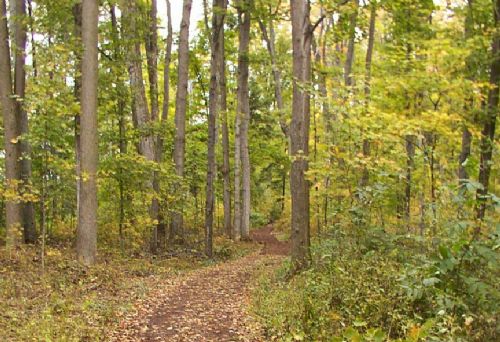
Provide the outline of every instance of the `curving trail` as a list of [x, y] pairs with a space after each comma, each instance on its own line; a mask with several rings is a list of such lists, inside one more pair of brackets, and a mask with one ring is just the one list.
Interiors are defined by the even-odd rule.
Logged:
[[263, 244], [261, 251], [236, 260], [196, 270], [172, 279], [142, 302], [138, 303], [136, 313], [125, 318], [120, 325], [120, 329], [112, 334], [111, 341], [182, 341], [188, 342], [263, 341], [262, 330], [257, 321], [247, 312], [250, 293], [255, 274], [259, 269], [276, 267], [289, 252], [289, 243], [278, 241], [272, 234], [272, 226], [268, 225], [252, 232], [252, 239], [257, 242]]

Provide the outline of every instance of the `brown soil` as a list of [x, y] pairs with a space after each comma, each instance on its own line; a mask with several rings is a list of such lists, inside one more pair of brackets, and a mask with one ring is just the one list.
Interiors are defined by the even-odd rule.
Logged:
[[261, 250], [261, 254], [268, 255], [288, 255], [290, 251], [290, 241], [280, 241], [275, 237], [273, 233], [273, 229], [272, 225], [267, 225], [257, 230], [251, 231], [251, 236], [252, 240], [259, 243], [264, 245]]
[[276, 267], [289, 250], [288, 243], [278, 241], [272, 233], [272, 226], [268, 225], [251, 233], [252, 240], [264, 245], [259, 253], [254, 253], [233, 261], [200, 269], [172, 279], [150, 294], [148, 298], [136, 305], [136, 312], [124, 318], [119, 327], [111, 336], [112, 341], [179, 341], [187, 342], [264, 341], [262, 329], [256, 319], [248, 313], [249, 303], [254, 277], [259, 269]]

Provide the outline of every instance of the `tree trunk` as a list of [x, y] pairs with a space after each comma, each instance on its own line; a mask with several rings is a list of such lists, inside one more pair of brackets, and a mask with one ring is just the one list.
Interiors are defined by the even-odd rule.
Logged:
[[[152, 118], [150, 114], [147, 102], [142, 70], [141, 43], [135, 36], [137, 29], [137, 23], [136, 18], [138, 15], [138, 10], [134, 1], [130, 1], [122, 8], [123, 19], [127, 22], [126, 31], [127, 41], [129, 42], [127, 58], [132, 99], [132, 107], [133, 119], [135, 126], [141, 133], [138, 151], [148, 162], [155, 162], [155, 154], [154, 137], [151, 131]], [[148, 211], [152, 222], [158, 220], [158, 207], [156, 199], [154, 197]], [[154, 171], [146, 181], [146, 185], [148, 189], [153, 190], [154, 176]], [[155, 238], [156, 225], [153, 231], [152, 251], [155, 252], [156, 239]]]
[[212, 31], [210, 40], [211, 44], [210, 79], [209, 104], [207, 154], [207, 173], [205, 213], [205, 253], [208, 257], [212, 257], [212, 247], [215, 199], [215, 192], [214, 185], [216, 173], [216, 156], [215, 152], [216, 136], [216, 125], [218, 114], [220, 110], [220, 82], [221, 72], [223, 69], [221, 65], [223, 59], [220, 36], [223, 29], [225, 13], [224, 10], [226, 0], [213, 0], [212, 9]]
[[79, 221], [76, 246], [78, 259], [85, 264], [90, 265], [95, 263], [97, 235], [97, 186], [96, 182], [98, 161], [97, 107], [98, 65], [98, 53], [97, 49], [98, 39], [98, 0], [83, 0], [82, 11], [82, 31], [83, 53], [82, 63], [81, 120], [81, 169], [82, 177], [81, 181]]
[[241, 113], [237, 109], [235, 120], [235, 133], [234, 142], [235, 146], [234, 151], [234, 213], [233, 232], [232, 236], [234, 240], [238, 241], [241, 237], [241, 141], [240, 137], [241, 117]]
[[471, 147], [472, 135], [468, 128], [464, 125], [462, 129], [462, 133], [461, 152], [459, 156], [459, 166], [458, 171], [459, 185], [463, 185], [469, 178], [468, 172], [467, 172], [465, 163], [468, 159], [471, 153]]
[[350, 17], [349, 32], [349, 36], [348, 47], [344, 69], [344, 82], [347, 87], [351, 87], [353, 84], [352, 68], [354, 60], [355, 42], [356, 30], [357, 20], [358, 14], [359, 0], [354, 0], [354, 5], [353, 12]]
[[292, 117], [290, 133], [291, 145], [291, 155], [292, 161], [290, 179], [292, 214], [291, 222], [292, 262], [296, 270], [306, 267], [309, 260], [309, 215], [309, 185], [306, 176], [308, 165], [309, 109], [309, 95], [304, 86], [310, 82], [311, 59], [310, 54], [312, 33], [309, 15], [309, 4], [304, 0], [291, 0], [292, 39], [293, 49], [293, 98]]
[[[470, 156], [471, 152], [472, 135], [468, 128], [466, 123], [464, 123], [462, 129], [461, 153], [459, 154], [458, 177], [459, 190], [461, 190], [469, 178], [465, 163]], [[466, 40], [472, 38], [474, 29], [473, 0], [468, 0], [467, 13], [464, 25], [464, 34]], [[468, 79], [473, 80], [472, 76], [474, 72], [474, 68], [468, 60], [466, 60], [466, 70], [468, 74]], [[473, 97], [469, 97], [466, 101], [464, 106], [467, 111], [473, 110], [474, 100], [473, 102]], [[459, 208], [459, 215], [463, 209]]]
[[289, 134], [289, 128], [286, 122], [285, 116], [283, 96], [282, 95], [282, 89], [281, 72], [278, 66], [277, 61], [275, 46], [275, 33], [274, 29], [273, 20], [269, 18], [268, 28], [269, 26], [269, 34], [267, 28], [265, 24], [262, 20], [259, 20], [259, 25], [262, 33], [262, 37], [266, 44], [267, 49], [270, 57], [274, 81], [275, 100], [279, 113], [279, 123], [282, 131], [286, 138]]
[[[158, 45], [157, 12], [157, 0], [152, 0], [149, 15], [149, 29], [146, 38], [146, 54], [149, 85], [149, 93], [151, 112], [150, 122], [153, 124], [157, 123], [159, 116], [158, 93]], [[159, 202], [160, 188], [159, 175], [158, 171], [154, 171], [152, 182], [153, 196], [150, 207], [151, 220], [157, 221], [153, 229], [151, 243], [151, 252], [156, 253], [159, 247], [158, 229], [160, 225], [159, 218]], [[153, 146], [154, 162], [159, 163], [158, 149]], [[158, 142], [158, 137], [154, 137], [154, 142]]]
[[[26, 74], [25, 69], [26, 44], [27, 38], [26, 4], [24, 0], [16, 0], [14, 12], [15, 16], [14, 20], [15, 54], [14, 87], [14, 92], [16, 96], [15, 107], [16, 117], [18, 121], [17, 125], [21, 138], [19, 142], [20, 164], [20, 177], [22, 181], [22, 193], [31, 193], [31, 150], [30, 145], [26, 138], [28, 131], [28, 118], [27, 113], [23, 107], [23, 102], [25, 95]], [[21, 202], [22, 210], [22, 223], [25, 243], [36, 243], [36, 236], [34, 206], [31, 200]]]
[[481, 134], [479, 175], [478, 179], [483, 188], [477, 190], [476, 197], [477, 202], [476, 211], [476, 218], [483, 221], [485, 215], [487, 198], [492, 161], [492, 154], [495, 142], [495, 131], [499, 100], [500, 72], [500, 34], [498, 31], [500, 28], [500, 0], [495, 0], [494, 10], [495, 28], [492, 44], [492, 59], [490, 71], [490, 81], [491, 87], [488, 92], [488, 98], [486, 112], [483, 121], [483, 128]]
[[[223, 176], [223, 195], [224, 217], [224, 231], [228, 237], [232, 237], [231, 196], [231, 187], [230, 164], [230, 152], [229, 133], [227, 113], [227, 98], [226, 75], [225, 43], [224, 30], [221, 30], [221, 34], [219, 36], [220, 41], [219, 45], [221, 50], [221, 54], [220, 77], [220, 106], [222, 130], [223, 160], [222, 174]], [[223, 2], [225, 10], [227, 10], [227, 0]]]
[[[365, 61], [365, 82], [364, 86], [365, 98], [365, 111], [368, 111], [368, 107], [370, 99], [371, 87], [371, 73], [373, 52], [374, 46], [375, 31], [376, 13], [377, 15], [376, 3], [372, 1], [370, 9], [370, 17], [369, 28], [368, 43]], [[369, 182], [369, 172], [368, 167], [364, 164], [360, 183], [360, 187], [366, 187]], [[370, 143], [369, 139], [365, 137], [363, 140], [363, 156], [367, 159], [370, 155]]]
[[[170, 95], [169, 97], [170, 87], [170, 69], [173, 39], [173, 35], [171, 13], [171, 5], [169, 0], [166, 0], [167, 14], [167, 27], [166, 50], [164, 65], [164, 96], [161, 119], [161, 129], [160, 133], [157, 137], [156, 150], [156, 161], [160, 164], [163, 160], [163, 152], [164, 140], [163, 136], [165, 133], [165, 126], [168, 118]], [[164, 246], [166, 241], [166, 224], [164, 216], [161, 210], [161, 206], [159, 205], [158, 217], [157, 236], [159, 246]], [[155, 184], [155, 191], [159, 192], [159, 181], [158, 177], [155, 177], [156, 184]]]
[[[186, 123], [188, 75], [189, 63], [189, 33], [190, 17], [192, 4], [192, 0], [183, 0], [183, 12], [180, 27], [178, 54], [178, 74], [176, 100], [175, 117], [175, 128], [176, 126], [174, 145], [174, 162], [177, 176], [182, 179], [184, 176], [185, 150], [185, 129]], [[183, 220], [182, 207], [173, 213], [172, 219], [170, 236], [172, 240], [177, 236], [183, 237]]]
[[6, 216], [6, 242], [8, 247], [12, 247], [18, 245], [21, 241], [21, 228], [22, 218], [21, 208], [17, 196], [17, 189], [20, 179], [19, 150], [17, 121], [15, 115], [16, 105], [13, 96], [9, 43], [9, 35], [5, 0], [0, 0], [0, 107], [3, 118], [4, 132], [5, 160], [5, 168], [6, 190], [10, 189], [16, 194], [14, 198], [5, 198]]
[[407, 160], [405, 186], [405, 199], [404, 206], [405, 212], [404, 210], [406, 224], [408, 229], [410, 228], [411, 208], [411, 198], [412, 190], [411, 192], [412, 184], [412, 173], [414, 166], [415, 147], [416, 141], [416, 135], [405, 135], [405, 144], [407, 155]]
[[250, 176], [251, 169], [249, 155], [248, 134], [250, 117], [249, 94], [248, 82], [249, 72], [249, 57], [250, 25], [251, 20], [250, 9], [252, 5], [252, 0], [246, 0], [238, 7], [239, 27], [239, 46], [238, 69], [238, 112], [241, 118], [240, 127], [241, 170], [242, 171], [241, 204], [241, 238], [246, 240], [249, 239], [250, 219], [250, 194], [250, 185], [251, 181]]
[[[77, 113], [74, 118], [75, 149], [75, 162], [76, 184], [76, 215], [79, 216], [80, 206], [81, 174], [81, 152], [80, 129], [80, 113]], [[77, 48], [75, 51], [74, 88], [74, 96], [77, 102], [80, 104], [82, 79], [81, 75], [82, 65], [82, 53], [81, 48]], [[77, 47], [81, 46], [82, 32], [82, 1], [74, 3], [73, 8], [72, 7], [74, 23], [74, 37], [78, 43]]]
[[[125, 110], [126, 104], [126, 96], [127, 90], [120, 74], [116, 79], [117, 85], [117, 109], [119, 136], [119, 142], [118, 146], [120, 157], [127, 153], [126, 128]], [[125, 207], [127, 199], [124, 178], [124, 172], [123, 167], [120, 166], [118, 170], [119, 203], [119, 231], [120, 247], [123, 252], [125, 245], [125, 241], [124, 232], [126, 215], [125, 212]], [[120, 42], [120, 37], [117, 20], [115, 5], [111, 5], [110, 10], [111, 21], [114, 52], [114, 58], [118, 60], [122, 61], [122, 54]]]

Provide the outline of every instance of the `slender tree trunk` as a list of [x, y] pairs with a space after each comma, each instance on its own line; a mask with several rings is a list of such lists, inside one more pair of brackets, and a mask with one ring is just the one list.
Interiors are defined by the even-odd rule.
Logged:
[[[26, 110], [22, 107], [25, 94], [26, 75], [25, 70], [26, 45], [27, 37], [26, 4], [25, 0], [16, 0], [14, 12], [15, 16], [14, 20], [15, 54], [14, 87], [14, 92], [16, 96], [15, 109], [19, 134], [21, 138], [19, 142], [20, 164], [20, 177], [22, 181], [22, 193], [31, 193], [31, 150], [30, 145], [26, 138], [28, 131], [28, 118]], [[35, 243], [36, 239], [35, 218], [33, 201], [22, 201], [22, 221], [24, 236], [25, 243]]]
[[309, 107], [309, 94], [304, 88], [310, 81], [311, 58], [310, 54], [312, 33], [309, 15], [309, 4], [304, 0], [291, 0], [292, 39], [293, 49], [293, 98], [292, 117], [290, 133], [291, 145], [291, 155], [292, 161], [290, 179], [292, 210], [291, 228], [292, 252], [292, 263], [297, 270], [307, 266], [309, 259], [309, 215], [309, 184], [306, 178], [306, 174], [308, 167]]
[[234, 151], [234, 213], [233, 232], [232, 236], [234, 240], [238, 241], [241, 237], [241, 171], [241, 141], [240, 137], [241, 117], [241, 113], [237, 109], [235, 120], [235, 133], [234, 142], [235, 146]]
[[[73, 8], [72, 7], [74, 23], [74, 37], [78, 43], [78, 47], [75, 52], [74, 96], [77, 102], [80, 103], [81, 97], [81, 91], [82, 79], [81, 75], [82, 65], [82, 52], [81, 48], [82, 30], [82, 1], [74, 3]], [[80, 113], [77, 113], [74, 118], [75, 149], [75, 162], [76, 184], [76, 215], [79, 216], [80, 206], [81, 174], [81, 152], [80, 129]], [[78, 221], [77, 223], [77, 230], [78, 228]]]
[[405, 183], [405, 202], [404, 206], [405, 212], [404, 210], [406, 224], [408, 229], [410, 229], [411, 210], [412, 180], [412, 173], [414, 166], [414, 161], [416, 140], [416, 136], [412, 135], [406, 135], [405, 138], [406, 144], [405, 142], [406, 147], [407, 157], [406, 176]]
[[[229, 133], [227, 113], [227, 98], [226, 75], [225, 43], [224, 30], [221, 30], [221, 34], [219, 36], [220, 41], [219, 45], [221, 50], [220, 81], [220, 106], [222, 129], [223, 163], [222, 171], [223, 179], [223, 195], [224, 217], [224, 231], [228, 237], [232, 237], [231, 196], [231, 186], [230, 163], [230, 152]], [[224, 3], [224, 9], [227, 10], [227, 0]]]
[[[458, 182], [460, 190], [461, 190], [469, 178], [465, 163], [470, 156], [471, 152], [472, 135], [468, 128], [466, 123], [464, 123], [462, 129], [461, 151], [459, 155], [458, 176]], [[464, 33], [465, 39], [470, 39], [473, 35], [474, 26], [473, 5], [474, 4], [473, 0], [468, 0], [467, 13], [464, 25]], [[472, 80], [473, 67], [467, 59], [466, 64], [466, 69], [469, 76], [468, 78]], [[465, 109], [471, 111], [474, 105], [472, 96], [466, 100]], [[463, 208], [459, 208], [459, 216], [461, 213]]]
[[481, 134], [479, 175], [478, 179], [483, 188], [478, 189], [476, 195], [477, 204], [476, 209], [476, 219], [483, 220], [485, 215], [489, 185], [492, 161], [492, 156], [495, 140], [496, 121], [498, 112], [500, 77], [500, 34], [498, 30], [500, 29], [500, 0], [494, 1], [494, 15], [496, 32], [495, 30], [492, 43], [492, 59], [490, 71], [490, 81], [491, 87], [488, 92], [488, 98], [486, 112], [483, 121], [483, 128]]
[[[364, 86], [365, 100], [365, 111], [368, 111], [369, 104], [371, 91], [371, 79], [372, 59], [374, 47], [375, 29], [375, 25], [377, 12], [376, 3], [372, 2], [370, 5], [370, 17], [369, 28], [368, 43], [365, 61], [365, 82]], [[366, 165], [363, 168], [360, 184], [362, 188], [367, 186], [369, 182], [369, 171]], [[363, 140], [363, 147], [362, 149], [364, 158], [368, 158], [370, 155], [370, 140], [366, 136]]]
[[353, 12], [350, 17], [349, 32], [349, 37], [347, 53], [344, 68], [344, 82], [347, 87], [351, 87], [353, 84], [352, 68], [354, 61], [355, 41], [357, 20], [358, 14], [359, 0], [353, 0], [354, 6]]
[[[166, 50], [164, 65], [164, 96], [161, 119], [161, 133], [157, 136], [156, 153], [156, 159], [159, 164], [163, 161], [163, 152], [164, 140], [163, 136], [165, 132], [166, 123], [168, 118], [170, 95], [169, 97], [170, 87], [170, 68], [172, 51], [173, 35], [171, 13], [171, 5], [169, 0], [166, 0], [167, 14], [167, 27]], [[166, 240], [166, 225], [165, 218], [162, 212], [161, 205], [159, 207], [157, 233], [158, 243], [161, 247], [165, 246]], [[158, 192], [159, 190], [159, 179], [155, 177], [157, 184]]]
[[221, 65], [223, 59], [220, 36], [223, 29], [225, 13], [224, 10], [226, 0], [213, 0], [212, 7], [212, 18], [211, 49], [210, 78], [209, 103], [207, 154], [207, 175], [205, 213], [205, 254], [210, 257], [212, 256], [212, 247], [215, 200], [215, 192], [214, 185], [216, 173], [216, 156], [215, 152], [216, 136], [216, 126], [218, 114], [220, 110], [220, 82], [221, 72], [223, 69]]
[[[129, 73], [132, 98], [132, 104], [133, 120], [137, 129], [148, 132], [141, 132], [138, 151], [148, 161], [155, 161], [154, 141], [152, 133], [149, 132], [152, 119], [149, 110], [146, 97], [142, 69], [141, 45], [139, 40], [135, 38], [137, 27], [136, 17], [138, 16], [138, 10], [134, 1], [129, 1], [127, 6], [122, 9], [123, 17], [127, 24], [127, 28], [126, 32], [127, 40], [130, 44], [128, 48], [127, 58]], [[147, 186], [152, 189], [152, 174], [151, 178], [147, 180]], [[155, 212], [151, 211], [150, 214], [152, 220], [156, 220]]]
[[262, 20], [259, 20], [259, 25], [262, 33], [262, 37], [266, 44], [267, 49], [270, 57], [274, 81], [274, 85], [275, 99], [276, 103], [279, 113], [279, 123], [282, 131], [286, 138], [289, 134], [289, 128], [286, 122], [285, 116], [283, 96], [282, 95], [282, 89], [281, 72], [278, 66], [277, 61], [275, 45], [275, 32], [272, 18], [271, 20], [270, 18], [267, 26]]
[[76, 246], [78, 259], [86, 265], [95, 264], [97, 235], [97, 186], [96, 182], [98, 161], [97, 107], [98, 63], [98, 53], [97, 49], [98, 39], [98, 0], [83, 0], [82, 11], [82, 28], [83, 56], [82, 60], [81, 123], [81, 171], [82, 175], [80, 197], [81, 207], [79, 213], [79, 221]]
[[[175, 128], [176, 126], [174, 145], [174, 162], [177, 176], [182, 179], [184, 176], [185, 150], [185, 134], [187, 103], [187, 96], [189, 60], [189, 33], [190, 17], [192, 4], [192, 0], [183, 0], [183, 12], [180, 27], [178, 55], [178, 74], [176, 100], [175, 117]], [[183, 220], [182, 207], [173, 213], [172, 219], [170, 236], [172, 240], [177, 236], [183, 237]]]
[[[157, 0], [152, 0], [149, 15], [149, 30], [146, 39], [146, 54], [149, 84], [149, 93], [151, 113], [150, 122], [154, 124], [158, 122], [159, 116], [158, 91], [158, 40], [157, 17]], [[150, 208], [150, 214], [152, 219], [157, 221], [153, 229], [151, 243], [151, 249], [153, 253], [156, 253], [159, 247], [158, 228], [160, 224], [159, 219], [159, 200], [160, 190], [159, 173], [155, 170], [153, 173], [152, 185], [153, 191], [153, 196]], [[154, 147], [154, 162], [159, 163], [158, 149]], [[155, 137], [153, 141], [158, 142], [158, 137]]]
[[249, 152], [248, 135], [250, 114], [248, 80], [249, 74], [249, 54], [250, 28], [251, 16], [250, 11], [252, 4], [252, 0], [246, 0], [241, 2], [238, 8], [239, 26], [239, 46], [238, 69], [238, 111], [241, 119], [240, 126], [241, 172], [242, 170], [241, 205], [241, 238], [246, 240], [249, 239], [250, 221], [250, 211], [251, 207], [250, 198], [250, 185], [251, 181], [250, 176], [251, 169], [250, 165]]
[[459, 157], [459, 166], [458, 171], [459, 185], [461, 185], [469, 179], [468, 173], [466, 169], [465, 163], [468, 159], [471, 153], [471, 149], [472, 135], [468, 128], [464, 125], [462, 129], [462, 133], [461, 150]]
[[[117, 107], [116, 109], [118, 118], [119, 140], [118, 148], [120, 156], [126, 155], [127, 151], [126, 130], [125, 112], [126, 100], [126, 88], [121, 76], [120, 74], [116, 79], [117, 87]], [[126, 215], [125, 212], [125, 207], [127, 198], [125, 189], [124, 172], [123, 168], [121, 165], [118, 170], [119, 202], [119, 231], [120, 247], [122, 251], [124, 251], [125, 245], [125, 239], [124, 232]], [[122, 52], [120, 42], [120, 36], [119, 32], [115, 5], [111, 5], [110, 10], [114, 51], [114, 58], [117, 60], [123, 61]]]
[[[5, 158], [5, 171], [6, 189], [12, 189], [13, 193], [17, 194], [17, 190], [20, 180], [20, 166], [18, 162], [20, 154], [19, 152], [17, 119], [15, 115], [16, 105], [13, 96], [10, 56], [9, 43], [9, 35], [5, 0], [0, 0], [0, 109], [3, 117]], [[12, 247], [18, 245], [21, 241], [21, 231], [22, 217], [21, 206], [17, 198], [6, 198], [5, 202], [6, 212], [6, 242], [8, 247]]]

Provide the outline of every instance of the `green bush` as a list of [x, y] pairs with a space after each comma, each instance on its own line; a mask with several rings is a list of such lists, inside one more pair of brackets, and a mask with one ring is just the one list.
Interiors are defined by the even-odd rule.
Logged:
[[328, 238], [312, 243], [312, 264], [308, 270], [289, 278], [289, 265], [285, 264], [276, 274], [263, 276], [255, 296], [255, 311], [262, 319], [270, 340], [291, 341], [297, 340], [312, 341], [376, 341], [395, 340], [416, 341], [420, 340], [439, 341], [490, 341], [499, 335], [497, 317], [499, 300], [497, 283], [498, 275], [498, 233], [486, 240], [472, 241], [457, 237], [436, 249], [426, 245], [423, 239], [390, 235], [378, 230], [346, 234], [338, 230]]

